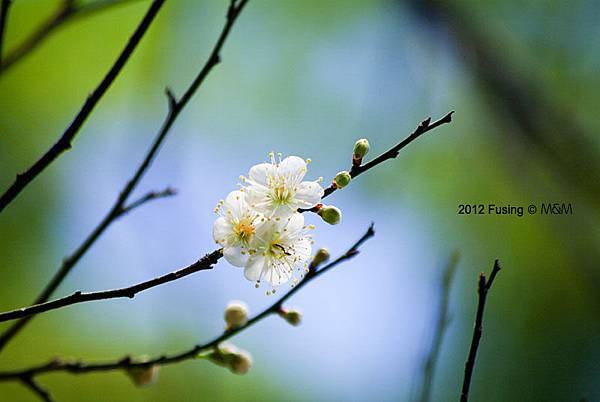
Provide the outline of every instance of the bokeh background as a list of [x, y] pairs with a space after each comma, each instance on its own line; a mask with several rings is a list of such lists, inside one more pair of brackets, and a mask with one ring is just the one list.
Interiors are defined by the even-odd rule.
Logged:
[[[477, 273], [490, 270], [496, 256], [504, 265], [489, 297], [484, 334], [472, 386], [472, 401], [600, 401], [599, 142], [600, 73], [599, 2], [590, 1], [268, 1], [251, 1], [242, 14], [222, 54], [223, 59], [177, 121], [163, 149], [139, 187], [137, 194], [171, 185], [179, 190], [178, 196], [148, 204], [113, 225], [74, 270], [56, 294], [124, 286], [183, 267], [214, 248], [211, 234], [214, 204], [236, 186], [238, 176], [273, 150], [312, 158], [309, 176], [330, 178], [348, 165], [354, 140], [367, 136], [375, 156], [403, 138], [423, 119], [456, 110], [455, 120], [412, 143], [398, 158], [360, 177], [328, 200], [344, 210], [343, 222], [334, 228], [309, 217], [317, 226], [316, 243], [340, 254], [374, 221], [378, 235], [364, 246], [361, 255], [311, 284], [287, 303], [304, 311], [303, 325], [296, 329], [274, 316], [236, 337], [232, 343], [253, 353], [254, 367], [245, 377], [201, 360], [163, 368], [156, 385], [139, 390], [120, 372], [79, 376], [52, 373], [39, 379], [59, 401], [383, 401], [416, 399], [436, 316], [442, 271], [454, 249], [462, 254], [450, 296], [451, 320], [435, 372], [432, 401], [457, 400], [476, 307]], [[166, 113], [165, 85], [181, 94], [206, 58], [222, 26], [228, 1], [168, 1], [124, 70], [81, 131], [72, 149], [50, 167], [0, 217], [0, 308], [5, 311], [30, 302], [66, 256], [99, 221], [141, 159]], [[39, 316], [0, 356], [0, 369], [21, 367], [61, 355], [94, 359], [178, 351], [214, 337], [223, 330], [222, 313], [227, 301], [241, 299], [255, 312], [274, 301], [244, 279], [241, 271], [221, 261], [216, 268], [138, 295], [134, 300], [116, 300], [75, 306]], [[57, 138], [116, 57], [149, 4], [137, 0], [67, 24], [19, 64], [0, 77], [0, 186], [3, 190]], [[542, 202], [572, 203], [573, 216], [465, 216], [456, 214], [461, 202], [525, 206]], [[15, 0], [11, 10], [5, 48], [10, 49], [59, 6], [59, 1]], [[20, 384], [1, 383], [0, 401], [33, 401], [35, 397]]]

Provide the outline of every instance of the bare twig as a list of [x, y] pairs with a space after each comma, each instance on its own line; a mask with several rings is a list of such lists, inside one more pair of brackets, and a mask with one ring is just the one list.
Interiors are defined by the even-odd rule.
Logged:
[[38, 384], [33, 378], [33, 377], [29, 375], [25, 375], [20, 378], [22, 383], [43, 401], [48, 402], [54, 402], [49, 392]]
[[[33, 304], [45, 303], [76, 264], [112, 222], [119, 218], [127, 209], [126, 203], [128, 198], [137, 185], [156, 155], [174, 122], [209, 73], [218, 63], [220, 59], [219, 54], [234, 23], [248, 0], [243, 0], [238, 2], [232, 2], [228, 10], [225, 25], [207, 61], [181, 98], [177, 101], [170, 97], [168, 113], [153, 143], [132, 177], [126, 184], [120, 193], [115, 202], [107, 214], [73, 254], [66, 258], [61, 266], [52, 279], [46, 286]], [[8, 328], [0, 337], [0, 351], [22, 329], [33, 316], [29, 316], [21, 319]], [[157, 4], [155, 0], [153, 7]]]
[[[174, 195], [175, 190], [168, 188], [160, 192], [151, 192], [147, 194], [139, 199], [124, 207], [112, 208], [108, 214], [76, 250], [62, 261], [61, 265], [51, 280], [44, 288], [33, 303], [34, 306], [42, 304], [48, 301], [50, 297], [77, 263], [95, 242], [109, 225], [134, 209], [152, 200]], [[26, 325], [33, 315], [25, 315], [18, 321], [11, 326], [0, 335], [0, 350]], [[22, 307], [20, 310], [27, 309]]]
[[443, 273], [441, 280], [440, 295], [437, 318], [433, 333], [434, 337], [423, 367], [422, 381], [420, 391], [419, 401], [424, 402], [428, 402], [431, 397], [431, 392], [436, 364], [441, 350], [441, 346], [450, 320], [449, 309], [449, 297], [452, 280], [456, 271], [459, 256], [456, 251], [451, 257]]
[[82, 126], [97, 104], [117, 77], [146, 32], [162, 6], [165, 0], [154, 0], [140, 23], [134, 32], [123, 50], [115, 62], [96, 88], [87, 98], [80, 110], [55, 144], [37, 161], [23, 173], [17, 174], [16, 178], [12, 185], [0, 196], [0, 213], [10, 203], [14, 200], [25, 187], [57, 158], [61, 154], [71, 148], [72, 141], [78, 133]]
[[496, 276], [500, 269], [499, 261], [496, 259], [488, 281], [486, 281], [485, 273], [481, 272], [479, 276], [478, 287], [478, 304], [472, 340], [467, 360], [465, 366], [465, 370], [464, 377], [460, 399], [461, 402], [467, 402], [468, 400], [470, 386], [475, 363], [476, 356], [478, 348], [483, 331], [483, 317], [487, 295], [488, 292], [491, 287]]
[[176, 190], [170, 187], [169, 187], [161, 191], [153, 191], [149, 192], [143, 196], [127, 205], [123, 207], [121, 213], [125, 214], [138, 207], [150, 201], [162, 198], [165, 198], [173, 196], [177, 194]]
[[[438, 120], [432, 123], [430, 117], [420, 123], [416, 129], [405, 139], [387, 151], [365, 164], [361, 165], [353, 165], [349, 173], [353, 179], [354, 178], [378, 165], [386, 160], [396, 158], [401, 150], [423, 134], [441, 125], [451, 122], [454, 111], [451, 111]], [[328, 196], [338, 189], [334, 184], [332, 184], [325, 189], [323, 198]], [[315, 208], [305, 209], [299, 209], [299, 212], [305, 212], [310, 211], [315, 212], [319, 209], [316, 206]]]
[[112, 6], [128, 3], [134, 0], [99, 0], [94, 2], [82, 3], [69, 0], [63, 0], [59, 8], [45, 20], [28, 36], [8, 53], [0, 66], [0, 76], [33, 51], [46, 39], [59, 28], [76, 19], [95, 14], [97, 12], [108, 9]]
[[55, 359], [43, 364], [19, 370], [0, 372], [0, 381], [12, 381], [19, 380], [24, 377], [33, 378], [38, 375], [53, 372], [66, 372], [78, 374], [125, 369], [136, 367], [148, 367], [154, 365], [163, 365], [172, 364], [194, 358], [201, 352], [214, 348], [222, 342], [245, 330], [270, 315], [277, 314], [285, 301], [317, 277], [330, 270], [339, 264], [356, 256], [359, 252], [359, 248], [363, 243], [374, 235], [373, 225], [371, 225], [363, 236], [340, 257], [313, 273], [306, 275], [302, 281], [270, 306], [252, 318], [245, 325], [224, 332], [219, 336], [204, 344], [195, 345], [190, 349], [172, 355], [164, 354], [149, 360], [137, 361], [128, 356], [112, 361], [101, 363], [88, 363], [81, 361], [74, 361]]
[[0, 313], [0, 322], [8, 321], [62, 308], [70, 305], [99, 300], [107, 300], [117, 298], [134, 298], [136, 294], [149, 289], [184, 277], [199, 271], [211, 269], [222, 256], [222, 252], [220, 248], [203, 257], [196, 262], [186, 267], [147, 281], [123, 288], [93, 292], [85, 292], [77, 291], [70, 295], [59, 299], [3, 313]]
[[0, 7], [0, 72], [3, 64], [3, 46], [9, 10], [12, 0], [1, 0]]

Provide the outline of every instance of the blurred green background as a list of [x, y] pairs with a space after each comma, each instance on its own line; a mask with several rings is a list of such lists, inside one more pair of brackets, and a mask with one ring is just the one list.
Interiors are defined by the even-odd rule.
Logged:
[[[113, 225], [68, 277], [56, 296], [78, 289], [97, 290], [128, 285], [182, 267], [212, 249], [212, 209], [252, 164], [264, 161], [271, 150], [313, 158], [308, 176], [330, 178], [348, 165], [354, 140], [367, 136], [374, 156], [404, 138], [422, 119], [456, 110], [454, 121], [411, 144], [398, 158], [362, 176], [329, 200], [345, 212], [341, 225], [327, 228], [314, 216], [316, 243], [341, 254], [374, 220], [378, 234], [355, 259], [314, 282], [288, 303], [304, 311], [304, 324], [295, 329], [274, 316], [232, 340], [254, 356], [254, 367], [243, 377], [201, 360], [163, 368], [155, 386], [137, 390], [122, 372], [85, 375], [50, 374], [39, 378], [58, 401], [316, 401], [413, 400], [418, 393], [423, 361], [433, 335], [441, 272], [453, 249], [462, 253], [450, 300], [451, 321], [435, 373], [432, 401], [457, 400], [476, 307], [475, 285], [478, 272], [490, 270], [495, 257], [504, 265], [489, 296], [484, 333], [472, 386], [472, 401], [600, 401], [599, 140], [600, 75], [599, 2], [590, 1], [266, 1], [250, 0], [222, 53], [223, 59], [177, 121], [162, 151], [139, 187], [137, 194], [171, 185], [181, 191], [177, 197], [153, 202]], [[168, 1], [124, 70], [78, 135], [73, 147], [28, 187], [0, 216], [0, 308], [6, 311], [30, 302], [66, 256], [97, 223], [141, 159], [166, 112], [165, 85], [181, 94], [206, 58], [222, 26], [228, 1]], [[179, 351], [211, 338], [223, 330], [222, 312], [229, 299], [244, 299], [255, 313], [274, 300], [245, 280], [240, 271], [221, 261], [216, 268], [124, 300], [79, 305], [38, 316], [0, 356], [0, 369], [23, 367], [58, 355], [96, 359]], [[55, 141], [108, 68], [147, 9], [149, 1], [134, 1], [65, 25], [20, 63], [0, 77], [0, 189], [5, 187]], [[11, 9], [5, 48], [9, 51], [60, 5], [58, 1], [15, 0]], [[530, 205], [542, 202], [572, 203], [573, 216], [466, 216], [457, 214], [458, 204]], [[0, 401], [30, 401], [36, 398], [19, 383], [0, 383]]]

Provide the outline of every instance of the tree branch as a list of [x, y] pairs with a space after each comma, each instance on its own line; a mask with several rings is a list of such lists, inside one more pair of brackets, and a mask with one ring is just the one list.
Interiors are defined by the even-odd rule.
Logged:
[[70, 295], [59, 299], [6, 312], [0, 314], [0, 322], [22, 318], [75, 304], [83, 303], [85, 302], [118, 298], [134, 298], [136, 294], [146, 290], [184, 277], [199, 271], [204, 270], [212, 269], [222, 255], [222, 250], [220, 249], [207, 254], [196, 262], [186, 267], [147, 281], [142, 282], [128, 287], [110, 290], [91, 292], [85, 292], [77, 291]]
[[[132, 177], [126, 184], [113, 205], [107, 214], [73, 254], [67, 257], [52, 279], [32, 304], [40, 304], [46, 302], [81, 258], [95, 242], [112, 222], [122, 216], [124, 212], [131, 209], [125, 206], [128, 198], [137, 185], [155, 157], [175, 120], [212, 69], [218, 63], [221, 49], [234, 23], [248, 0], [244, 0], [237, 2], [232, 2], [228, 10], [226, 22], [222, 31], [208, 59], [201, 70], [180, 100], [170, 100], [167, 116], [152, 145]], [[0, 352], [7, 343], [35, 316], [31, 315], [20, 319], [0, 335]], [[158, 3], [155, 1], [152, 6], [153, 7]], [[158, 4], [162, 4], [162, 0]]]
[[434, 331], [434, 337], [423, 367], [422, 382], [420, 390], [420, 395], [418, 400], [422, 402], [426, 402], [430, 401], [435, 368], [441, 350], [441, 346], [450, 320], [449, 309], [449, 300], [451, 284], [457, 267], [459, 256], [456, 251], [451, 257], [443, 273], [441, 283], [441, 287], [437, 318]]
[[478, 348], [483, 331], [483, 317], [487, 295], [497, 274], [501, 268], [497, 259], [496, 259], [488, 281], [486, 281], [485, 273], [481, 272], [479, 276], [478, 287], [478, 304], [472, 340], [467, 360], [465, 366], [465, 370], [464, 377], [460, 399], [461, 402], [467, 402], [468, 398], [469, 390], [475, 363], [476, 356]]
[[123, 207], [121, 211], [121, 216], [140, 206], [150, 201], [162, 198], [165, 198], [173, 196], [177, 194], [176, 190], [170, 187], [168, 187], [161, 191], [153, 191], [149, 192], [143, 196], [127, 205]]
[[304, 279], [287, 293], [270, 306], [249, 320], [245, 325], [224, 332], [219, 336], [204, 344], [195, 345], [190, 349], [172, 355], [164, 354], [149, 360], [137, 361], [128, 356], [112, 361], [101, 363], [88, 363], [81, 361], [70, 361], [55, 359], [50, 362], [15, 371], [8, 371], [0, 372], [0, 381], [12, 381], [19, 380], [25, 377], [32, 378], [38, 375], [51, 372], [66, 372], [78, 374], [125, 369], [136, 367], [147, 367], [155, 365], [163, 365], [172, 364], [194, 358], [201, 352], [214, 348], [224, 341], [245, 330], [270, 315], [277, 314], [284, 302], [301, 289], [319, 276], [330, 270], [339, 264], [356, 256], [359, 252], [359, 248], [363, 243], [374, 235], [373, 225], [372, 223], [365, 234], [342, 255], [335, 260], [313, 273], [306, 274]]
[[[453, 110], [440, 119], [432, 123], [430, 117], [420, 123], [418, 127], [406, 138], [398, 144], [369, 162], [362, 165], [353, 165], [349, 173], [353, 179], [354, 178], [378, 165], [386, 160], [395, 158], [399, 155], [399, 151], [415, 140], [423, 134], [436, 128], [441, 125], [451, 122], [454, 111]], [[338, 189], [334, 184], [332, 184], [325, 189], [323, 198], [328, 196]], [[299, 209], [299, 212], [308, 212], [306, 211], [316, 212], [318, 208], [311, 208], [309, 209]]]
[[3, 59], [3, 46], [8, 15], [10, 6], [11, 6], [12, 0], [1, 0], [0, 7], [0, 70], [2, 67], [4, 62]]
[[133, 52], [138, 45], [162, 6], [165, 0], [154, 0], [148, 10], [144, 17], [130, 38], [127, 44], [115, 62], [96, 88], [87, 98], [80, 110], [59, 139], [43, 156], [24, 172], [17, 175], [15, 180], [11, 186], [0, 196], [0, 213], [11, 202], [15, 199], [24, 188], [30, 183], [61, 154], [71, 148], [71, 143], [97, 104], [117, 77]]
[[28, 375], [25, 375], [20, 378], [21, 382], [37, 396], [43, 401], [48, 402], [54, 402], [50, 394], [47, 390], [43, 388], [34, 380], [32, 376]]
[[26, 38], [7, 54], [3, 62], [0, 66], [0, 76], [37, 48], [47, 38], [60, 27], [71, 21], [108, 9], [112, 6], [128, 3], [134, 0], [101, 0], [89, 3], [77, 3], [71, 0], [63, 0], [61, 6], [51, 15], [45, 20]]

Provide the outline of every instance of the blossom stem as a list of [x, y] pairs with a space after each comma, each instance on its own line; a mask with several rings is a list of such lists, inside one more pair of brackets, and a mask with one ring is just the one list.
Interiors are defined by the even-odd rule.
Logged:
[[124, 369], [148, 367], [154, 365], [163, 365], [172, 364], [195, 358], [201, 353], [214, 348], [224, 341], [236, 335], [252, 326], [268, 316], [278, 313], [284, 302], [317, 277], [332, 269], [339, 264], [352, 258], [357, 255], [362, 244], [375, 234], [372, 223], [364, 235], [343, 254], [335, 260], [324, 266], [313, 274], [306, 276], [301, 282], [264, 310], [252, 318], [244, 325], [224, 332], [220, 335], [207, 343], [196, 345], [189, 349], [171, 355], [163, 354], [155, 358], [138, 361], [133, 360], [129, 355], [117, 360], [97, 363], [88, 363], [80, 360], [74, 361], [70, 360], [54, 359], [45, 363], [18, 370], [0, 372], [0, 381], [18, 381], [24, 378], [32, 379], [39, 375], [52, 372], [65, 372], [76, 374], [110, 371]]
[[[373, 168], [386, 160], [395, 158], [399, 155], [399, 151], [418, 138], [425, 133], [434, 129], [444, 124], [451, 122], [454, 111], [451, 111], [437, 121], [431, 122], [431, 118], [428, 118], [421, 122], [413, 132], [402, 141], [382, 154], [365, 164], [356, 164], [354, 161], [349, 173], [352, 179], [365, 172]], [[323, 199], [334, 192], [339, 188], [333, 183], [324, 190]], [[299, 209], [299, 212], [317, 212], [316, 206], [315, 208]]]
[[150, 280], [126, 287], [117, 289], [93, 292], [85, 292], [77, 291], [68, 296], [50, 301], [6, 312], [0, 313], [0, 322], [22, 318], [65, 307], [70, 305], [100, 300], [107, 300], [117, 298], [134, 298], [136, 294], [149, 289], [169, 282], [174, 281], [202, 270], [212, 269], [214, 264], [222, 257], [222, 250], [220, 249], [206, 255], [194, 263], [184, 268], [169, 273]]

